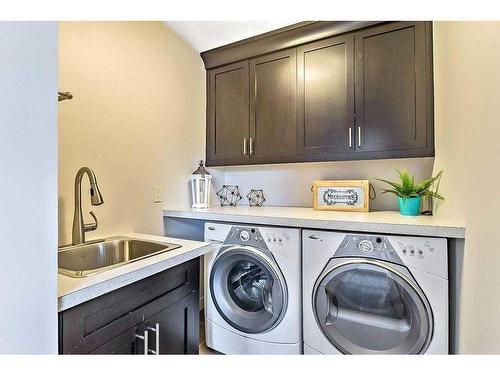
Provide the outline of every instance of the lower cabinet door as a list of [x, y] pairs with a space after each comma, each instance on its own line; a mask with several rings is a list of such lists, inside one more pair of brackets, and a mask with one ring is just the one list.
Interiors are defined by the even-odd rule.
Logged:
[[137, 355], [144, 354], [148, 349], [145, 344], [150, 332], [147, 333], [147, 326], [143, 323], [126, 331], [100, 347], [91, 352], [90, 354], [139, 354]]
[[158, 351], [158, 354], [198, 354], [199, 344], [199, 308], [198, 293], [193, 293], [172, 304], [146, 320], [146, 325], [149, 330], [149, 346], [150, 354]]

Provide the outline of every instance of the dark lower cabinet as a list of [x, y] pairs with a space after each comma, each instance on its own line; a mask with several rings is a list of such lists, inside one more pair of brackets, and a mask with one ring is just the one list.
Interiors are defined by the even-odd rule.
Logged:
[[158, 350], [160, 354], [197, 354], [199, 341], [199, 260], [195, 259], [182, 264], [64, 311], [59, 314], [59, 354], [155, 354]]

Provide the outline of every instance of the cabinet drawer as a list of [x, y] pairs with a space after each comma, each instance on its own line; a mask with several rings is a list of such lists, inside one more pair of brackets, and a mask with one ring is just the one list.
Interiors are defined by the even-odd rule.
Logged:
[[[170, 304], [155, 314], [151, 316], [145, 321], [127, 330], [93, 351], [89, 354], [129, 354], [144, 355], [147, 349], [149, 355], [154, 354], [157, 350], [159, 354], [198, 354], [199, 339], [198, 302], [199, 297], [197, 293], [190, 293], [190, 294]], [[157, 328], [159, 331], [158, 337], [151, 328]], [[145, 347], [146, 338], [149, 346]]]
[[88, 353], [142, 322], [148, 317], [155, 314], [172, 303], [198, 290], [199, 277], [198, 258], [190, 261], [94, 299], [60, 313], [59, 320], [60, 340], [59, 351], [64, 354], [69, 353], [79, 354]]
[[139, 339], [138, 335], [144, 335], [145, 324], [141, 324], [130, 329], [124, 332], [110, 341], [98, 348], [93, 351], [89, 354], [144, 354], [144, 340]]

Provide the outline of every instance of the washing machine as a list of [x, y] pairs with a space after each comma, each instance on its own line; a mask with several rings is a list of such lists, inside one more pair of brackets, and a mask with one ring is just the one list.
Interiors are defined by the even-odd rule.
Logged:
[[303, 231], [303, 322], [305, 354], [448, 354], [448, 328], [449, 324], [448, 307], [448, 271], [446, 239], [418, 237], [314, 231]]
[[301, 294], [301, 248], [300, 231], [296, 229], [233, 225], [214, 223], [205, 223], [205, 241], [216, 245], [215, 250], [204, 256], [205, 286], [205, 325], [207, 346], [217, 351], [227, 354], [302, 354]]

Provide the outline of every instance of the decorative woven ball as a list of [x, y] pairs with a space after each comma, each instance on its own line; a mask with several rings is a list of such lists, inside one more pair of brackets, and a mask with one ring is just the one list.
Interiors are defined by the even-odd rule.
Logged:
[[223, 185], [221, 189], [216, 192], [218, 198], [221, 206], [231, 206], [236, 207], [239, 202], [242, 198], [239, 189], [238, 185]]
[[255, 206], [261, 207], [265, 201], [265, 196], [264, 198], [263, 190], [259, 189], [251, 189], [251, 190], [246, 196], [248, 199], [250, 207]]

